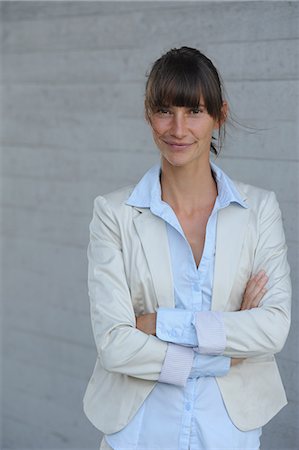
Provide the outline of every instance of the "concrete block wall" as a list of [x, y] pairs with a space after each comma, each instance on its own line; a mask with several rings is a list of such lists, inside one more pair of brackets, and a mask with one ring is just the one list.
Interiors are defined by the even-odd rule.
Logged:
[[263, 450], [297, 449], [299, 445], [298, 379], [298, 134], [298, 2], [15, 2], [3, 1], [1, 5], [1, 112], [2, 144], [1, 211], [3, 320], [2, 325], [2, 449], [95, 449], [99, 448], [100, 434], [86, 419], [82, 410], [82, 398], [95, 362], [96, 353], [91, 330], [86, 282], [87, 270], [86, 252], [93, 200], [97, 195], [136, 181], [158, 157], [143, 117], [143, 94], [145, 74], [154, 60], [171, 47], [186, 45], [197, 47], [208, 54], [222, 73], [232, 110], [242, 124], [252, 128], [252, 133], [241, 127], [229, 127], [225, 147], [217, 162], [234, 178], [275, 191], [282, 209], [289, 251], [294, 293], [292, 330], [286, 346], [277, 358], [289, 399], [289, 405], [263, 429]]

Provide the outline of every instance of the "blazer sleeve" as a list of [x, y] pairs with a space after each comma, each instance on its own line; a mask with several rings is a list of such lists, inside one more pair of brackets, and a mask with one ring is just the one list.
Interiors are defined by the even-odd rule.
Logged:
[[161, 341], [154, 336], [147, 335], [136, 328], [135, 316], [125, 271], [119, 225], [115, 215], [104, 197], [97, 197], [94, 204], [93, 218], [90, 225], [90, 240], [88, 248], [88, 285], [90, 304], [91, 323], [99, 360], [103, 368], [111, 372], [116, 372], [147, 380], [158, 380], [167, 349], [167, 343]]
[[281, 351], [287, 337], [290, 325], [291, 297], [290, 269], [287, 259], [287, 250], [280, 209], [274, 193], [269, 191], [260, 208], [260, 212], [258, 220], [258, 240], [255, 250], [252, 274], [264, 269], [269, 278], [266, 293], [260, 303], [259, 307], [249, 310], [234, 312], [223, 312], [223, 317], [226, 336], [226, 346], [223, 354], [232, 357], [253, 357], [268, 353], [273, 354]]

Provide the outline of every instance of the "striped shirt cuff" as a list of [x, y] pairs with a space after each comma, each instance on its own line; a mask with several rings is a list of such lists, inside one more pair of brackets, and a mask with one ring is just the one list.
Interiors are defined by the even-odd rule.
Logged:
[[224, 326], [223, 317], [221, 312], [211, 311], [204, 311], [195, 313], [194, 323], [198, 340], [198, 345], [199, 353], [203, 354], [214, 355], [222, 355], [226, 346], [226, 336]]
[[176, 385], [181, 386], [185, 386], [186, 383], [191, 371], [194, 356], [194, 352], [192, 348], [169, 343], [167, 350], [166, 355], [158, 381], [163, 383], [167, 383]]

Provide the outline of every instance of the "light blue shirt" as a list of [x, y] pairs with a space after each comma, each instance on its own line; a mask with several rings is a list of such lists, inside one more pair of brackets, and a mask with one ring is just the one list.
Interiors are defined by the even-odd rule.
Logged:
[[[224, 376], [230, 368], [230, 357], [200, 355], [195, 350], [192, 369], [184, 387], [168, 383], [158, 382], [128, 425], [119, 432], [105, 436], [107, 442], [114, 450], [225, 450], [259, 450], [261, 429], [244, 432], [237, 429], [229, 418], [214, 376]], [[217, 183], [218, 194], [206, 227], [205, 243], [201, 260], [197, 268], [191, 248], [172, 208], [161, 199], [160, 172], [160, 165], [155, 166], [147, 172], [137, 185], [126, 203], [133, 206], [149, 207], [151, 212], [166, 221], [174, 284], [175, 309], [158, 309], [157, 335], [160, 339], [180, 345], [196, 346], [198, 342], [193, 317], [195, 311], [209, 311], [211, 307], [216, 241], [217, 215], [219, 209], [227, 207], [231, 202], [236, 202], [242, 207], [247, 207], [230, 178], [219, 168], [211, 162], [211, 167]]]

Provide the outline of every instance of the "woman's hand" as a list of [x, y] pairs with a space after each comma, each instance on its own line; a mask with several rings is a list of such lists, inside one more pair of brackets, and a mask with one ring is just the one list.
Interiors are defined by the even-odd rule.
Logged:
[[[255, 276], [251, 277], [247, 283], [244, 293], [242, 302], [240, 310], [246, 310], [257, 307], [267, 290], [265, 286], [268, 280], [267, 274], [262, 270], [255, 275]], [[245, 358], [231, 358], [231, 367], [243, 362]]]
[[246, 358], [231, 358], [231, 367], [238, 365], [238, 364], [243, 362]]
[[155, 313], [150, 313], [148, 314], [142, 315], [138, 317], [136, 317], [136, 328], [143, 332], [147, 334], [156, 335], [156, 318], [157, 314]]
[[267, 290], [265, 286], [268, 280], [266, 273], [262, 270], [255, 275], [256, 276], [251, 277], [247, 283], [244, 294], [240, 310], [246, 310], [257, 307]]
[[[268, 280], [268, 278], [263, 269], [254, 276], [250, 278], [247, 284], [245, 289], [241, 306], [240, 310], [246, 310], [257, 307], [267, 290], [265, 286]], [[156, 321], [157, 313], [151, 313], [143, 315], [136, 317], [136, 328], [145, 333], [151, 335], [156, 335]], [[234, 366], [244, 361], [245, 358], [231, 358], [231, 366]]]

